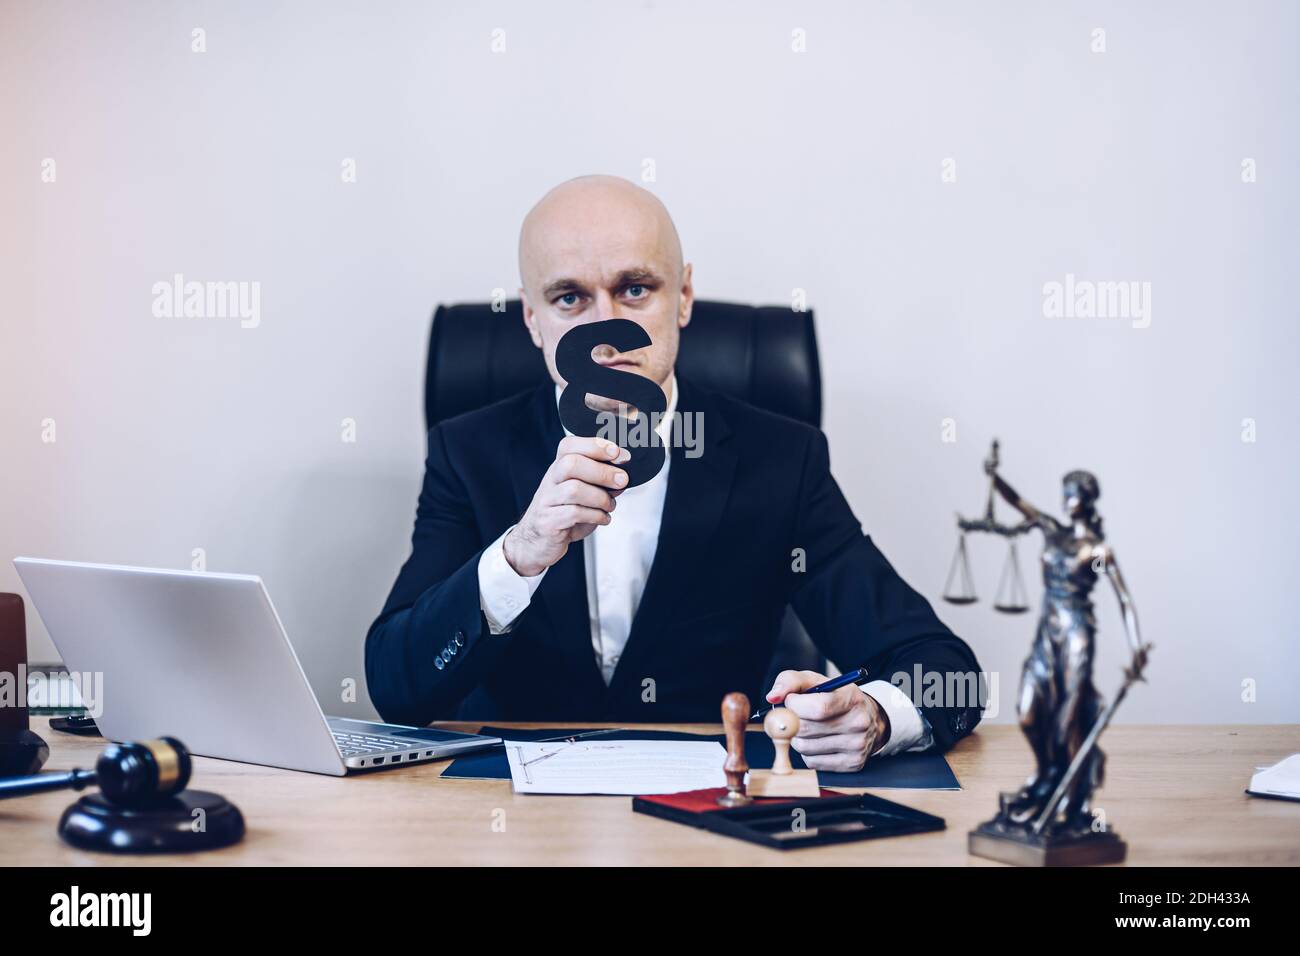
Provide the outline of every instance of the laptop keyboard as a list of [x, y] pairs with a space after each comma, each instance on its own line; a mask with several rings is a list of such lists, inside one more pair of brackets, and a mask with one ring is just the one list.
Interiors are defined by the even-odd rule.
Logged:
[[346, 732], [333, 730], [332, 734], [341, 754], [345, 757], [370, 755], [410, 749], [411, 744], [400, 744], [385, 736]]

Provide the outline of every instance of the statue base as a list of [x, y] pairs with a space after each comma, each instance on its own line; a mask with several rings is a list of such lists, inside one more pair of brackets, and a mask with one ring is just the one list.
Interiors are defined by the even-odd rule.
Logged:
[[994, 818], [969, 833], [968, 848], [970, 854], [1018, 866], [1044, 867], [1059, 866], [1088, 866], [1121, 863], [1126, 859], [1126, 843], [1112, 831], [1073, 833], [1035, 834], [1027, 828], [1009, 825]]

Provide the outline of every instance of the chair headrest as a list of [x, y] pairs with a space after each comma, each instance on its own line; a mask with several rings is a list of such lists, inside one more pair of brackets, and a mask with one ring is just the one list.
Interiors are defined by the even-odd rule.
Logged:
[[[681, 375], [707, 389], [725, 393], [761, 408], [820, 427], [821, 417], [821, 378], [812, 311], [794, 312], [788, 307], [760, 307], [696, 300], [691, 321], [682, 332], [676, 369]], [[440, 305], [435, 314], [430, 336], [425, 388], [426, 424], [431, 427], [441, 420], [488, 405], [549, 380], [541, 351], [534, 346], [523, 323], [521, 302], [511, 299], [497, 312], [488, 304]]]

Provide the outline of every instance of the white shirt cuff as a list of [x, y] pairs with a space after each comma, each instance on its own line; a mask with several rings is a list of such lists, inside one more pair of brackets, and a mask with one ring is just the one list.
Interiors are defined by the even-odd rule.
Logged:
[[480, 606], [488, 623], [491, 635], [500, 635], [508, 632], [517, 618], [528, 606], [546, 571], [531, 577], [520, 576], [510, 565], [504, 554], [503, 541], [514, 525], [482, 552], [477, 570], [480, 594]]
[[894, 684], [880, 679], [860, 685], [863, 692], [867, 693], [882, 707], [890, 722], [891, 731], [889, 741], [874, 756], [888, 756], [896, 753], [929, 749], [933, 742], [932, 730], [923, 716], [908, 696]]

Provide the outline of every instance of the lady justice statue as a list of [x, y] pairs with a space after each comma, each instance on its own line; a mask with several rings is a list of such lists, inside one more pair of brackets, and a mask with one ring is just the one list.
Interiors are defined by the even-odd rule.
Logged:
[[[1044, 513], [1023, 499], [998, 473], [998, 446], [996, 440], [984, 468], [991, 481], [989, 504], [984, 519], [957, 521], [962, 531], [987, 531], [1013, 538], [1036, 528], [1044, 533], [1044, 547], [1041, 559], [1045, 592], [1034, 642], [1023, 668], [1017, 704], [1020, 725], [1035, 755], [1035, 772], [1018, 792], [1001, 794], [999, 815], [970, 833], [971, 853], [1021, 865], [1070, 865], [1118, 862], [1125, 857], [1125, 843], [1101, 821], [1094, 821], [1090, 801], [1102, 781], [1104, 758], [1097, 741], [1130, 686], [1141, 678], [1150, 646], [1142, 643], [1134, 607], [1112, 549], [1106, 544], [1096, 503], [1100, 493], [1097, 479], [1087, 471], [1072, 471], [1063, 478], [1064, 521]], [[1090, 593], [1101, 574], [1107, 576], [1117, 596], [1132, 657], [1115, 699], [1106, 707], [1092, 680], [1096, 630]], [[994, 520], [992, 504], [994, 492], [1025, 517], [1019, 525], [1004, 526]]]

